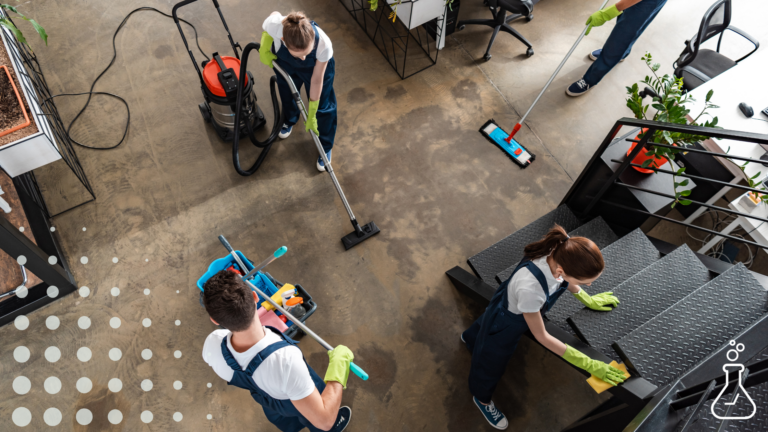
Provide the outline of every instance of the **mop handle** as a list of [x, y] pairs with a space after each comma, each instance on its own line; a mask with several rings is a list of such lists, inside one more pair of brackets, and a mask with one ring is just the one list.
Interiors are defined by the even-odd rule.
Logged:
[[[327, 350], [331, 352], [334, 348], [326, 342], [304, 324], [297, 319], [271, 298], [264, 293], [257, 287], [248, 280], [242, 279], [253, 290], [289, 319], [303, 331]], [[226, 239], [223, 235], [219, 235], [219, 240], [233, 257], [242, 269], [246, 269], [245, 265]], [[350, 362], [350, 370], [361, 379], [366, 380], [369, 378], [368, 374], [361, 368], [352, 362]]]
[[[521, 126], [525, 121], [527, 117], [552, 82], [558, 74], [573, 52], [585, 35], [590, 26], [587, 24], [577, 40], [566, 55], [540, 92], [525, 114], [521, 119], [514, 127], [512, 131], [505, 141], [510, 143], [514, 135], [520, 130]], [[602, 10], [609, 1], [605, 0], [599, 10]]]
[[[287, 251], [287, 246], [283, 246], [276, 250], [271, 256], [255, 267], [249, 272], [244, 276], [244, 279], [249, 279], [259, 271], [261, 270], [278, 258], [282, 257]], [[245, 271], [245, 268], [242, 270]]]

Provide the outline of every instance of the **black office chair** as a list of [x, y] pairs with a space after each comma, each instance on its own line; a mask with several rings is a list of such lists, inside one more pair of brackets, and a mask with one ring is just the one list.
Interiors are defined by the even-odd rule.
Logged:
[[[486, 0], [484, 3], [488, 6], [494, 17], [493, 19], [475, 19], [459, 21], [457, 24], [458, 30], [463, 30], [466, 25], [482, 25], [494, 28], [494, 30], [487, 48], [484, 58], [487, 61], [491, 59], [490, 51], [497, 35], [500, 30], [510, 34], [519, 40], [528, 47], [527, 54], [528, 58], [534, 54], [531, 43], [508, 24], [512, 21], [524, 17], [529, 21], [533, 19], [533, 6], [538, 0]], [[506, 12], [511, 12], [513, 15], [506, 16]]]
[[[698, 32], [692, 39], [685, 42], [686, 47], [674, 64], [676, 76], [684, 78], [684, 87], [687, 91], [697, 87], [734, 66], [757, 50], [760, 43], [743, 31], [730, 25], [731, 17], [731, 0], [718, 0], [704, 15]], [[730, 30], [745, 38], [754, 45], [754, 49], [746, 55], [735, 61], [719, 53], [722, 38], [725, 30]], [[700, 44], [719, 34], [716, 52], [709, 49], [700, 49]]]

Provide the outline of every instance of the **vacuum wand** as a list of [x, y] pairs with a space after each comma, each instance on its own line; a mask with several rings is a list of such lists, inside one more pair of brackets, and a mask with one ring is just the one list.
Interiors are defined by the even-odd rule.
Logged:
[[[525, 121], [527, 117], [550, 85], [581, 41], [589, 28], [587, 24], [577, 40], [563, 59], [534, 101], [520, 121], [515, 125], [512, 131], [506, 139], [506, 143], [510, 143], [515, 134], [521, 129], [521, 126]], [[602, 10], [609, 1], [605, 0], [599, 10]]]
[[[316, 341], [327, 350], [330, 351], [334, 349], [331, 345], [326, 342], [304, 324], [297, 319], [269, 296], [264, 293], [257, 287], [244, 277], [241, 279], [254, 291], [268, 302], [308, 335]], [[223, 235], [218, 236], [220, 241], [243, 270], [247, 268], [243, 262]], [[352, 362], [350, 362], [350, 371], [362, 379], [367, 380], [369, 376], [364, 370]]]

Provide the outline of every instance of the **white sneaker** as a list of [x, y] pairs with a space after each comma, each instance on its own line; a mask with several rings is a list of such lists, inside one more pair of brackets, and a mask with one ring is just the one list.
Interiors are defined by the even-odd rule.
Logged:
[[[325, 172], [325, 165], [323, 161], [322, 157], [318, 157], [316, 168], [321, 172]], [[330, 163], [332, 162], [331, 157], [332, 150], [330, 150], [326, 153], [326, 157]]]
[[283, 124], [281, 130], [278, 135], [279, 139], [284, 139], [290, 136], [293, 126], [288, 126], [287, 124]]

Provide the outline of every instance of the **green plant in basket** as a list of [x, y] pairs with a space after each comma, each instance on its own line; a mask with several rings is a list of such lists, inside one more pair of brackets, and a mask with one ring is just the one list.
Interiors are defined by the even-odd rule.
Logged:
[[[638, 83], [626, 87], [627, 93], [626, 106], [630, 108], [637, 119], [685, 125], [690, 125], [717, 128], [718, 118], [712, 116], [707, 112], [711, 108], [719, 108], [712, 103], [713, 89], [707, 93], [704, 106], [699, 114], [689, 121], [690, 110], [685, 105], [696, 100], [683, 90], [683, 79], [669, 74], [661, 76], [657, 73], [660, 67], [660, 63], [653, 63], [652, 54], [647, 52], [642, 58], [653, 75], [647, 76], [640, 82], [655, 92], [650, 103], [644, 103], [643, 96], [645, 92], [639, 89]], [[672, 145], [678, 147], [674, 149], [654, 146], [650, 149], [646, 149], [645, 155], [651, 157], [642, 163], [643, 168], [649, 168], [657, 158], [672, 160], [677, 153], [684, 152], [686, 147], [708, 138], [707, 136], [661, 130], [656, 130], [649, 140], [651, 142]], [[677, 176], [685, 172], [685, 167], [680, 167], [673, 176], [675, 197], [672, 207], [678, 204], [687, 205], [692, 202], [685, 198], [692, 192], [688, 190], [677, 191], [677, 187], [686, 187], [689, 183], [688, 179], [677, 182]], [[651, 118], [647, 117], [649, 108], [653, 108], [655, 112]], [[643, 138], [646, 132], [642, 132], [638, 137]], [[706, 119], [700, 124], [699, 119]]]
[[38, 24], [35, 20], [28, 17], [22, 14], [14, 7], [7, 4], [0, 4], [0, 8], [4, 10], [5, 16], [0, 17], [0, 26], [4, 27], [11, 31], [19, 42], [29, 46], [23, 34], [7, 17], [7, 11], [15, 13], [18, 17], [31, 23], [36, 31], [47, 45], [47, 40], [48, 36], [44, 28]]

